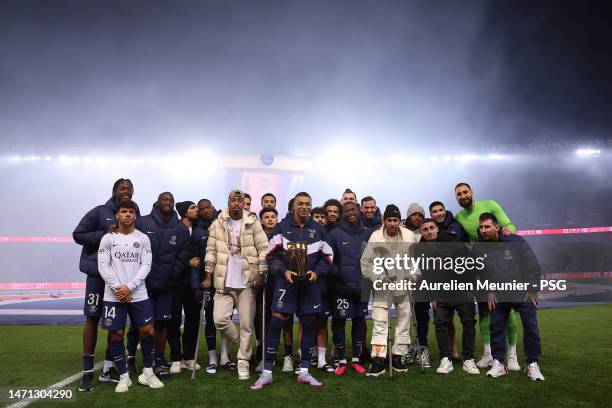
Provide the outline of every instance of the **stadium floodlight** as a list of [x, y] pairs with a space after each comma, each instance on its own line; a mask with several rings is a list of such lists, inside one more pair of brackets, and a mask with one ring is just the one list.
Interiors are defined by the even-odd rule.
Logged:
[[575, 154], [580, 157], [598, 157], [601, 152], [602, 151], [598, 149], [588, 148], [581, 148], [576, 151]]
[[504, 156], [494, 153], [492, 153], [488, 155], [488, 158], [494, 160], [500, 160], [504, 159]]

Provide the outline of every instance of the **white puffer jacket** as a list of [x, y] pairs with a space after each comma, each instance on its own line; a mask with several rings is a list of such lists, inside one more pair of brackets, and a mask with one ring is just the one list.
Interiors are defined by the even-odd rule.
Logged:
[[[246, 287], [253, 287], [258, 275], [267, 272], [266, 252], [268, 247], [268, 239], [259, 221], [254, 213], [243, 210], [240, 237], [241, 254], [243, 261], [243, 282]], [[223, 294], [225, 286], [230, 251], [228, 243], [228, 238], [227, 226], [230, 218], [228, 209], [224, 209], [210, 227], [205, 258], [205, 272], [213, 274], [213, 284], [216, 290]]]

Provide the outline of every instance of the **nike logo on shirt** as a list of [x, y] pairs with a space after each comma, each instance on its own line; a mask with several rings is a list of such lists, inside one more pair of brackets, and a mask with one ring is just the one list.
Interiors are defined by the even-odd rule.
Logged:
[[321, 305], [319, 304], [312, 307], [314, 308], [315, 309], [316, 309]]
[[345, 245], [349, 243], [350, 242], [342, 242], [343, 245]]
[[107, 221], [112, 221], [115, 219], [111, 218], [106, 218]]
[[163, 315], [164, 320], [165, 318], [169, 318], [171, 316], [169, 315]]
[[150, 318], [143, 320], [146, 322], [150, 321], [152, 318], [153, 317], [148, 317]]
[[146, 233], [149, 234], [153, 234], [156, 232], [152, 231], [148, 231], [148, 229]]

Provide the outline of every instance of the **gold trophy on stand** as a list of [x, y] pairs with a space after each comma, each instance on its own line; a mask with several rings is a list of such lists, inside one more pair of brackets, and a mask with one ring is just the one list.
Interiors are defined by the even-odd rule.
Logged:
[[307, 274], [308, 270], [307, 257], [307, 245], [305, 241], [300, 241], [298, 242], [289, 242], [287, 245], [287, 257], [289, 265], [288, 269], [298, 274], [294, 277], [294, 281], [298, 283], [308, 281], [308, 277]]

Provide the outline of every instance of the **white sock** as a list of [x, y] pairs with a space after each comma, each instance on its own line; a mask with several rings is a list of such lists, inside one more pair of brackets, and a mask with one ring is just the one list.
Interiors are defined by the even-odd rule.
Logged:
[[265, 370], [264, 368], [263, 373], [265, 375], [270, 375], [268, 376], [272, 377], [272, 371], [270, 370]]
[[127, 378], [129, 378], [129, 372], [127, 372], [125, 373], [120, 375], [121, 380], [122, 379]]
[[317, 347], [318, 365], [319, 368], [324, 366], [326, 363], [326, 347]]
[[102, 372], [104, 373], [108, 372], [109, 369], [113, 367], [113, 361], [104, 360], [104, 364]]
[[217, 361], [216, 350], [209, 350], [208, 352], [209, 360], [209, 364], [213, 364], [217, 365]]
[[308, 372], [308, 368], [304, 368], [300, 367], [299, 371], [299, 375], [307, 374]]
[[357, 357], [352, 357], [352, 358], [351, 362], [354, 363], [356, 362], [359, 363], [359, 358]]
[[508, 355], [516, 357], [517, 355], [516, 345], [509, 345]]
[[489, 354], [490, 356], [491, 352], [491, 347], [490, 343], [485, 343], [483, 344], [484, 348], [484, 354]]
[[227, 340], [223, 337], [221, 341], [221, 355], [220, 357], [221, 365], [223, 365], [229, 362], [229, 357], [228, 353]]
[[341, 359], [340, 361], [339, 359], [339, 364], [347, 364], [347, 360], [345, 359]]
[[153, 371], [152, 367], [144, 367], [143, 369], [143, 373], [147, 375], [149, 375], [153, 374]]

